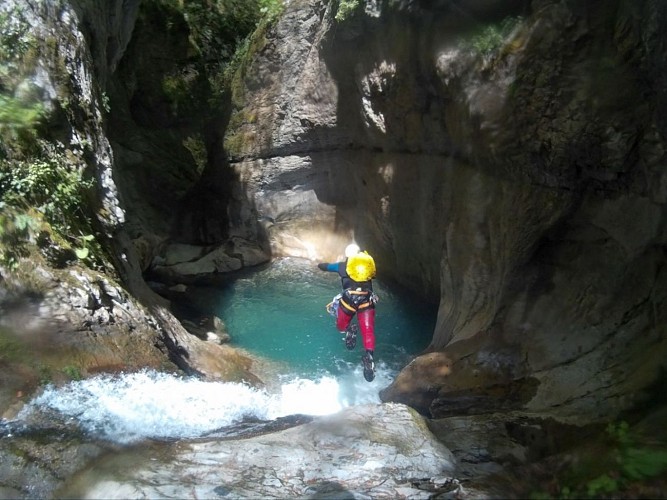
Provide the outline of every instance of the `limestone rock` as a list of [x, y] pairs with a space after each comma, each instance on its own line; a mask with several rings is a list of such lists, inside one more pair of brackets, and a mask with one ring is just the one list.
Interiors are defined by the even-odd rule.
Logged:
[[228, 343], [231, 339], [231, 338], [224, 325], [218, 317], [212, 315], [201, 317], [198, 322], [196, 322], [189, 320], [182, 320], [181, 323], [188, 332], [203, 340], [220, 344]]
[[[258, 211], [273, 252], [303, 255], [324, 254], [327, 236], [353, 236], [375, 256], [380, 275], [397, 280], [427, 299], [439, 301], [438, 319], [429, 353], [408, 367], [384, 393], [386, 400], [406, 402], [435, 417], [453, 412], [484, 413], [496, 409], [552, 410], [563, 420], [608, 418], [654, 397], [652, 386], [664, 368], [667, 283], [665, 279], [665, 138], [667, 134], [664, 59], [667, 12], [663, 4], [653, 1], [588, 4], [580, 9], [561, 2], [514, 3], [478, 2], [457, 10], [443, 2], [427, 10], [411, 2], [373, 3], [352, 11], [346, 20], [336, 20], [335, 4], [313, 1], [292, 3], [245, 70], [226, 136], [230, 160], [249, 198], [238, 201]], [[281, 41], [290, 33], [299, 33], [304, 45], [297, 51]], [[317, 72], [304, 77], [302, 67]]]
[[[133, 371], [145, 368], [168, 371], [180, 369], [186, 373], [203, 375], [212, 379], [242, 381], [261, 386], [261, 380], [252, 372], [253, 360], [233, 348], [202, 340], [188, 333], [168, 309], [155, 304], [148, 310], [111, 278], [89, 269], [75, 266], [60, 270], [49, 269], [36, 253], [12, 273], [1, 268], [3, 279], [0, 283], [0, 333], [9, 349], [6, 359], [8, 373], [17, 373], [21, 376], [4, 376], [0, 399], [0, 415], [12, 406], [11, 413], [27, 399], [44, 380], [57, 383], [102, 372]], [[212, 322], [211, 326], [222, 326]]]
[[431, 486], [444, 488], [447, 483], [452, 492], [464, 493], [464, 489], [453, 476], [455, 465], [451, 452], [435, 439], [420, 416], [403, 405], [385, 404], [352, 407], [330, 416], [316, 418], [311, 422], [283, 431], [241, 440], [206, 440], [172, 445], [171, 457], [156, 455], [150, 450], [137, 450], [130, 467], [117, 457], [96, 467], [96, 476], [67, 488], [67, 496], [91, 498], [111, 498], [171, 496], [180, 497], [194, 494], [198, 497], [227, 496], [243, 498], [274, 497], [285, 498], [359, 496], [377, 498], [396, 498], [400, 496], [425, 499], [429, 495], [412, 484], [417, 481], [426, 482], [423, 478], [438, 478]]
[[223, 274], [239, 270], [244, 267], [254, 266], [268, 261], [269, 257], [264, 250], [257, 245], [240, 238], [234, 238], [225, 244], [213, 247], [174, 243], [166, 245], [162, 253], [154, 259], [150, 272], [154, 279], [158, 279], [164, 283], [189, 284], [196, 283], [215, 282], [217, 277]]

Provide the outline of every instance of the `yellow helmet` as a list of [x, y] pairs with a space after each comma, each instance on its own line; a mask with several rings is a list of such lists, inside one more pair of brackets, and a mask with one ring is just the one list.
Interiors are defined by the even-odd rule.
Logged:
[[356, 282], [362, 282], [370, 280], [375, 276], [376, 270], [374, 259], [365, 251], [359, 253], [347, 259], [346, 270], [348, 275]]

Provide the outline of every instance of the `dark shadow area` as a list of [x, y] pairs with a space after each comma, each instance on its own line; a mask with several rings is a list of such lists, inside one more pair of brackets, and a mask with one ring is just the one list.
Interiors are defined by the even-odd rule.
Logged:
[[308, 423], [312, 422], [315, 417], [307, 415], [296, 414], [283, 417], [279, 417], [273, 420], [263, 420], [256, 418], [245, 417], [241, 422], [208, 432], [196, 440], [207, 441], [211, 439], [222, 440], [231, 440], [244, 439], [277, 432]]
[[[115, 163], [114, 177], [127, 218], [126, 230], [131, 239], [145, 239], [152, 245], [156, 238], [195, 245], [216, 245], [225, 242], [238, 221], [234, 219], [235, 210], [232, 189], [239, 182], [228, 163], [222, 145], [222, 138], [232, 109], [229, 92], [212, 84], [226, 65], [223, 54], [229, 59], [239, 41], [256, 27], [250, 11], [257, 6], [235, 6], [232, 12], [211, 12], [205, 21], [211, 25], [193, 27], [185, 16], [202, 15], [194, 5], [175, 6], [159, 2], [142, 2], [130, 40], [107, 83], [108, 104], [107, 131], [113, 150]], [[207, 29], [225, 27], [214, 39], [200, 39]], [[209, 45], [196, 49], [213, 51], [206, 55], [193, 53], [195, 40]], [[103, 47], [106, 42], [90, 38], [92, 47]]]
[[[638, 399], [638, 403], [632, 410], [625, 412], [619, 416], [619, 420], [627, 420], [628, 422], [635, 423], [651, 413], [660, 411], [662, 409], [667, 408], [667, 392], [665, 389], [667, 382], [667, 368], [660, 367], [659, 372], [654, 382], [643, 389]], [[666, 441], [663, 445], [667, 446]]]
[[309, 491], [315, 491], [309, 494], [306, 498], [311, 499], [317, 499], [321, 500], [325, 499], [348, 500], [352, 500], [357, 497], [349, 491], [341, 484], [335, 481], [324, 481], [324, 482], [313, 485], [309, 487]]

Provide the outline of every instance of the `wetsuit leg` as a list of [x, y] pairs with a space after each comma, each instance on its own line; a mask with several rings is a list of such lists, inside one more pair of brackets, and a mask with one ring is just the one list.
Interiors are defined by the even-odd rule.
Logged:
[[375, 347], [374, 322], [375, 318], [375, 309], [371, 307], [364, 310], [358, 311], [358, 321], [360, 326], [364, 347], [367, 350], [374, 351]]
[[347, 313], [343, 306], [339, 305], [337, 313], [336, 324], [337, 329], [341, 332], [345, 332], [353, 316]]

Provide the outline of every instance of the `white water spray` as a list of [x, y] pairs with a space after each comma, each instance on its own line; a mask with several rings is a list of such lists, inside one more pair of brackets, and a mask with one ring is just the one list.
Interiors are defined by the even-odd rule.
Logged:
[[210, 382], [147, 370], [131, 374], [105, 375], [71, 383], [61, 388], [49, 386], [26, 406], [19, 416], [20, 420], [28, 418], [34, 412], [53, 409], [63, 420], [74, 422], [92, 436], [122, 444], [134, 443], [146, 439], [182, 439], [195, 438], [239, 422], [248, 417], [267, 420], [294, 414], [323, 415], [335, 413], [348, 406], [367, 403], [379, 403], [378, 390], [390, 382], [390, 375], [380, 368], [373, 384], [365, 382], [359, 370], [350, 372], [348, 377], [337, 378], [326, 376], [313, 380], [284, 376], [278, 392], [272, 393], [238, 383]]

